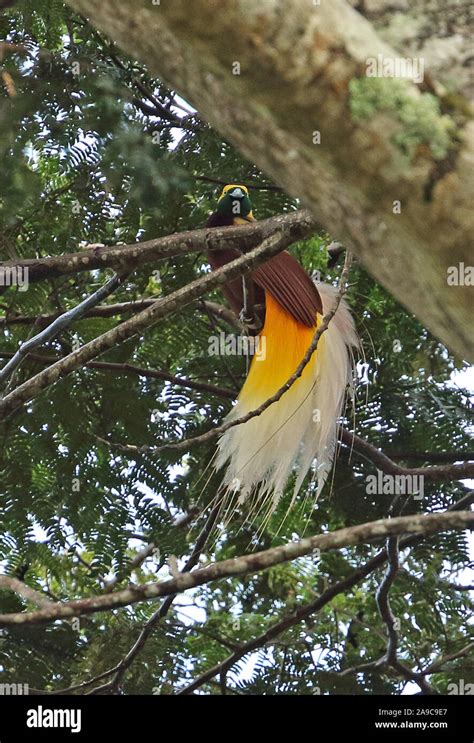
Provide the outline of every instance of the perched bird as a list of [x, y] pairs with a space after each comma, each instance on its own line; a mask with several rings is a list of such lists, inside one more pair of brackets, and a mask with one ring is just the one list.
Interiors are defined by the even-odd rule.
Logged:
[[[351, 347], [359, 344], [353, 321], [346, 303], [342, 300], [326, 331], [320, 338], [317, 348], [302, 374], [282, 397], [257, 416], [242, 424], [231, 427], [220, 436], [215, 463], [216, 470], [226, 466], [222, 486], [225, 490], [225, 505], [230, 512], [239, 504], [248, 502], [252, 512], [270, 515], [276, 507], [294, 468], [297, 472], [292, 504], [313, 462], [317, 496], [321, 491], [333, 460], [337, 439], [337, 425], [345, 399], [346, 389], [352, 378], [353, 358]], [[276, 392], [292, 375], [303, 358], [324, 315], [335, 304], [336, 292], [333, 286], [313, 281], [294, 257], [283, 251], [255, 269], [246, 278], [229, 281], [223, 288], [224, 295], [234, 311], [242, 317], [255, 307], [257, 316], [264, 323], [259, 335], [263, 352], [255, 354], [236, 404], [228, 416], [228, 420], [236, 419], [257, 408]], [[254, 220], [248, 190], [244, 185], [231, 184], [224, 187], [214, 212], [207, 221], [208, 227], [241, 224]], [[213, 270], [241, 255], [237, 249], [209, 250], [208, 258]]]

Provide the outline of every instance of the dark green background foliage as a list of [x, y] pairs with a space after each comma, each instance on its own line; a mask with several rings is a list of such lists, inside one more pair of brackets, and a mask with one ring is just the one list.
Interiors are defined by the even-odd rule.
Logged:
[[[55, 256], [77, 250], [80, 243], [128, 243], [203, 226], [219, 192], [219, 185], [199, 178], [264, 184], [267, 178], [197, 117], [188, 116], [185, 129], [145, 112], [149, 103], [143, 85], [168, 109], [175, 95], [56, 0], [24, 0], [0, 19], [1, 37], [17, 47], [4, 51], [0, 97], [1, 207], [0, 258]], [[187, 530], [173, 527], [172, 520], [198, 502], [204, 505], [213, 499], [220, 479], [207, 470], [216, 442], [182, 453], [128, 455], [105, 445], [100, 439], [141, 446], [188, 437], [219, 424], [230, 407], [228, 400], [137, 375], [82, 369], [54, 386], [0, 426], [0, 558], [4, 570], [61, 601], [101, 593], [104, 580], [117, 575], [119, 588], [127, 585], [129, 560], [140, 546], [154, 540], [164, 562], [172, 554], [180, 561], [189, 553], [204, 520]], [[387, 452], [460, 451], [469, 447], [467, 392], [446, 383], [457, 364], [447, 351], [357, 265], [352, 269], [349, 295], [367, 356], [369, 385], [358, 384], [355, 411], [348, 409], [348, 423], [362, 436]], [[367, 560], [379, 547], [373, 544], [287, 563], [257, 575], [219, 581], [182, 596], [159, 625], [123, 680], [124, 693], [170, 693], [227, 656], [232, 645], [247, 641]], [[238, 693], [398, 693], [404, 686], [393, 674], [337, 675], [343, 668], [380, 657], [387, 641], [374, 598], [382, 573], [378, 571], [352, 591], [339, 596], [318, 615], [288, 631], [230, 672], [227, 685]], [[87, 679], [115, 665], [125, 654], [156, 607], [154, 602], [82, 618], [78, 629], [65, 622], [28, 629], [10, 629], [0, 636], [0, 681], [25, 683], [34, 688], [56, 690]], [[447, 585], [470, 562], [465, 534], [449, 531], [403, 554], [403, 568], [391, 592], [394, 611], [401, 621], [400, 656], [410, 667], [464, 647], [470, 610], [466, 594]], [[310, 498], [281, 524], [289, 493], [264, 533], [241, 512], [206, 550], [205, 559], [219, 560], [281, 543], [297, 535], [335, 529], [386, 516], [391, 497], [366, 495], [364, 478], [375, 470], [371, 462], [342, 450], [333, 476], [315, 510]], [[211, 320], [198, 301], [101, 358], [162, 370], [232, 389], [238, 388], [246, 372], [244, 359], [208, 355], [208, 336], [218, 331], [234, 332], [220, 320]], [[39, 282], [24, 292], [9, 287], [0, 295], [0, 320], [6, 318], [0, 351], [9, 353], [34, 332], [34, 317], [71, 308], [108, 279], [106, 270]], [[193, 253], [136, 270], [109, 303], [166, 295], [207, 271], [205, 255]], [[123, 316], [81, 319], [40, 352], [59, 357], [119, 323]], [[466, 490], [461, 483], [425, 483], [425, 501], [406, 500], [402, 512], [438, 511], [457, 501]], [[322, 235], [293, 246], [292, 251], [309, 271], [320, 270], [325, 280], [336, 281], [340, 266], [328, 272], [326, 247], [332, 236]], [[297, 204], [278, 191], [253, 190], [251, 194], [257, 219], [294, 209]], [[432, 680], [441, 692], [453, 680], [469, 677], [471, 661], [461, 658]], [[141, 583], [168, 576], [168, 569], [151, 558], [132, 577]], [[9, 592], [0, 590], [0, 612], [34, 608]], [[28, 359], [12, 380], [15, 386], [43, 367]], [[17, 314], [31, 317], [29, 325], [10, 322]], [[218, 683], [203, 686], [207, 693], [221, 693]], [[423, 465], [423, 460], [406, 459], [405, 464]], [[11, 78], [16, 95], [5, 85]], [[218, 292], [208, 298], [224, 301]]]

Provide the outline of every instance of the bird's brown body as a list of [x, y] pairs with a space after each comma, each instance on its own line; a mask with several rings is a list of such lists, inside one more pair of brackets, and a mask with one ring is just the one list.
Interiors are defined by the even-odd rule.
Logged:
[[[315, 285], [296, 259], [287, 252], [283, 251], [252, 271], [246, 280], [247, 300], [246, 304], [250, 306], [265, 306], [265, 291], [269, 292], [279, 304], [299, 322], [308, 327], [315, 327], [317, 313], [322, 313], [322, 304], [320, 295]], [[223, 292], [231, 308], [239, 315], [244, 305], [243, 286], [241, 279], [236, 279], [228, 282], [223, 288]], [[226, 249], [208, 251], [208, 258], [213, 271], [238, 257], [242, 254], [236, 249]], [[231, 215], [221, 215], [214, 213], [207, 221], [206, 226], [213, 227], [239, 224], [245, 221], [240, 218], [236, 218]], [[259, 319], [263, 323], [265, 313], [259, 312]]]

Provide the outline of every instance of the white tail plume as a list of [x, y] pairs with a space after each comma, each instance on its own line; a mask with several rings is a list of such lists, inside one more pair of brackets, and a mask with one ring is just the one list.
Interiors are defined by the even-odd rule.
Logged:
[[[352, 382], [353, 358], [351, 346], [358, 346], [358, 337], [346, 302], [342, 299], [327, 329], [320, 337], [317, 348], [302, 375], [282, 397], [257, 416], [242, 424], [228, 429], [219, 439], [215, 469], [228, 465], [221, 486], [227, 490], [224, 499], [224, 507], [229, 517], [237, 504], [245, 502], [254, 514], [264, 510], [268, 516], [276, 507], [294, 467], [298, 470], [292, 503], [296, 497], [304, 479], [314, 461], [318, 496], [332, 465], [337, 439], [338, 420], [341, 415], [347, 387]], [[306, 352], [315, 330], [302, 326], [286, 313], [282, 315], [275, 311], [275, 302], [267, 295], [267, 313], [262, 335], [266, 336], [266, 356], [264, 360], [253, 359], [249, 374], [236, 404], [227, 419], [233, 420], [258, 407], [276, 391], [296, 369]], [[322, 300], [323, 313], [327, 314], [336, 302], [337, 288], [318, 282], [317, 287]], [[318, 314], [318, 326], [322, 319]]]

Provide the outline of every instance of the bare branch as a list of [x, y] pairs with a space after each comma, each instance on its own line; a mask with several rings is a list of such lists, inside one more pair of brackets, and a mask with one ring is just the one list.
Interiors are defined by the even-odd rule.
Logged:
[[180, 232], [130, 245], [120, 245], [80, 251], [71, 254], [35, 259], [10, 260], [0, 264], [0, 273], [15, 272], [26, 271], [30, 283], [80, 272], [111, 267], [117, 270], [127, 270], [168, 258], [191, 253], [234, 247], [245, 253], [254, 248], [271, 235], [282, 230], [289, 236], [288, 245], [295, 241], [308, 237], [321, 229], [312, 217], [303, 209], [263, 220], [244, 225]]
[[0, 589], [8, 589], [39, 606], [44, 607], [51, 606], [53, 603], [47, 596], [37, 591], [29, 586], [24, 582], [14, 577], [2, 575], [0, 575]]
[[401, 534], [420, 534], [427, 535], [450, 529], [466, 529], [474, 527], [474, 514], [469, 511], [453, 511], [439, 514], [417, 515], [404, 516], [380, 520], [338, 530], [334, 532], [309, 537], [264, 551], [223, 561], [195, 571], [191, 573], [183, 573], [173, 579], [160, 583], [152, 583], [139, 586], [131, 586], [119, 592], [62, 603], [36, 612], [0, 615], [0, 626], [32, 624], [54, 621], [61, 618], [74, 617], [129, 605], [142, 601], [175, 594], [225, 577], [258, 572], [274, 565], [293, 560], [316, 550], [326, 551], [373, 541], [378, 539]]
[[[465, 462], [450, 465], [416, 468], [408, 468], [402, 467], [394, 462], [386, 455], [374, 446], [360, 437], [350, 432], [345, 429], [341, 429], [340, 436], [341, 442], [350, 449], [353, 449], [369, 458], [375, 465], [379, 469], [387, 474], [398, 475], [425, 476], [424, 477], [434, 481], [440, 481], [446, 479], [462, 479], [474, 476], [474, 462]], [[458, 458], [463, 460], [463, 455], [461, 452]]]

